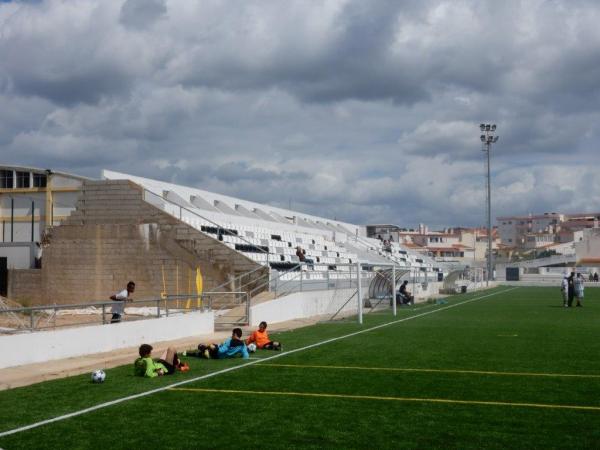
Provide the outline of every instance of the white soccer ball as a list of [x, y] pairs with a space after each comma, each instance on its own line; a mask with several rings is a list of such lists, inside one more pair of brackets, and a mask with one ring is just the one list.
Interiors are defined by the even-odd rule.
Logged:
[[254, 352], [256, 351], [257, 347], [255, 343], [250, 343], [247, 347], [249, 352], [253, 353]]
[[106, 373], [102, 370], [96, 370], [91, 374], [91, 378], [93, 383], [100, 383], [104, 382], [106, 377]]

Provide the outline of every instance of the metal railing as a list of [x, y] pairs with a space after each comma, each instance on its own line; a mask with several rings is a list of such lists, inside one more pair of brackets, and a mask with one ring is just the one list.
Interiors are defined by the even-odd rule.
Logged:
[[[183, 211], [184, 211], [209, 223], [222, 231], [220, 234], [235, 237], [258, 250], [257, 253], [262, 253], [267, 255], [267, 264], [269, 261], [269, 252], [254, 244], [238, 234], [232, 232], [223, 225], [216, 222], [190, 209], [180, 205], [172, 201], [145, 188], [143, 189], [143, 200], [150, 204], [175, 217], [182, 221], [184, 216]], [[211, 233], [202, 232], [199, 228], [198, 230], [208, 236], [221, 242], [218, 238], [214, 238]], [[169, 209], [164, 207], [165, 203], [175, 208], [174, 211], [169, 211]], [[154, 198], [158, 199], [158, 203], [151, 200]]]
[[[260, 265], [260, 266], [247, 272], [245, 272], [215, 287], [216, 290], [221, 289], [228, 285], [235, 285], [239, 282], [245, 277], [248, 277], [253, 274], [262, 270], [268, 271], [268, 267]], [[243, 283], [242, 286], [244, 286]]]
[[[248, 292], [242, 291], [211, 291], [195, 297], [200, 300], [199, 303], [207, 305], [215, 314], [215, 325], [232, 324], [247, 325], [249, 321], [250, 309], [250, 297]], [[240, 306], [245, 306], [241, 311], [235, 309]], [[175, 298], [183, 296], [167, 296], [167, 298]]]
[[[230, 291], [222, 290], [224, 284], [217, 289], [199, 294], [170, 295], [165, 297], [130, 301], [112, 301], [112, 300], [64, 305], [46, 305], [29, 307], [0, 309], [0, 333], [10, 334], [26, 331], [30, 332], [49, 329], [55, 329], [73, 326], [109, 324], [113, 306], [122, 306], [125, 310], [123, 321], [141, 320], [147, 318], [157, 318], [203, 310], [211, 310], [215, 312], [215, 324], [235, 323], [239, 324], [248, 323], [253, 298], [256, 292], [268, 291], [272, 294], [268, 299], [275, 299], [298, 292], [342, 290], [347, 289], [358, 289], [358, 267], [360, 267], [360, 284], [369, 283], [379, 275], [371, 264], [335, 264], [335, 271], [328, 263], [307, 263], [303, 262], [284, 272], [271, 270], [252, 280], [253, 285], [240, 283], [245, 273], [231, 281], [242, 284], [244, 288]], [[18, 317], [18, 321], [13, 320], [13, 327], [8, 326], [11, 318]], [[320, 271], [313, 269], [327, 266], [327, 270]], [[348, 300], [357, 295], [355, 291]], [[241, 305], [245, 308], [235, 310]], [[65, 313], [72, 310], [70, 315]]]
[[[336, 269], [329, 269], [333, 264], [319, 263], [310, 264], [302, 263], [295, 267], [300, 267], [301, 270], [295, 269], [282, 273], [275, 271], [270, 280], [270, 291], [274, 294], [274, 298], [278, 298], [292, 293], [322, 290], [328, 290], [356, 288], [356, 264], [335, 264]], [[303, 265], [306, 267], [328, 267], [327, 271], [302, 270]], [[364, 271], [360, 278], [368, 280], [372, 277], [372, 273]]]
[[[110, 318], [106, 316], [112, 313], [112, 307], [120, 305], [131, 310], [123, 315], [123, 321], [130, 321], [154, 318], [166, 317], [176, 314], [182, 314], [202, 310], [210, 310], [216, 296], [226, 294], [230, 296], [231, 292], [210, 292], [197, 295], [183, 295], [141, 300], [125, 301], [108, 301], [83, 303], [63, 305], [44, 305], [38, 306], [6, 309], [0, 310], [0, 318], [4, 319], [0, 332], [8, 334], [26, 331], [30, 332], [74, 326], [106, 324], [110, 323]], [[16, 315], [20, 320], [16, 327], [10, 327], [10, 315]], [[68, 316], [63, 312], [70, 311], [83, 310]], [[62, 317], [74, 318], [77, 320], [61, 320]], [[131, 311], [135, 306], [142, 309], [137, 311]]]

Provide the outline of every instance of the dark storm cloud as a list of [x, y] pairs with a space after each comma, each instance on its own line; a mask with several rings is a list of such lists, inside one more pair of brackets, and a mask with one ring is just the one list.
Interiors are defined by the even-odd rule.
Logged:
[[113, 20], [102, 7], [85, 2], [60, 6], [59, 4], [42, 2], [42, 4], [10, 5], [15, 11], [7, 11], [2, 18], [2, 36], [0, 40], [0, 78], [5, 80], [2, 84], [6, 93], [22, 96], [35, 96], [49, 100], [59, 105], [72, 106], [82, 103], [97, 103], [105, 98], [124, 97], [128, 95], [141, 68], [145, 63], [146, 52], [140, 52], [133, 38], [124, 46], [123, 42], [127, 37], [114, 28]]
[[497, 122], [500, 140], [493, 150], [493, 214], [597, 209], [600, 197], [598, 176], [600, 100], [600, 6], [591, 1], [508, 0], [504, 2], [465, 0], [390, 1], [331, 0], [308, 4], [304, 1], [184, 2], [153, 0], [49, 2], [0, 5], [0, 149], [3, 163], [27, 164], [98, 176], [102, 167], [156, 178], [311, 213], [356, 222], [389, 222], [411, 227], [420, 222], [436, 225], [475, 225], [485, 222], [483, 162], [478, 123]]
[[[388, 52], [393, 43], [399, 14], [408, 15], [419, 10], [418, 2], [381, 1], [369, 4], [357, 2], [346, 3], [331, 24], [333, 31], [324, 46], [314, 51], [306, 51], [303, 47], [303, 40], [312, 38], [300, 32], [297, 37], [291, 33], [285, 39], [290, 45], [275, 44], [260, 66], [249, 62], [237, 54], [234, 40], [232, 47], [222, 46], [223, 53], [216, 58], [208, 56], [210, 62], [206, 63], [205, 49], [201, 43], [186, 56], [190, 63], [179, 76], [184, 84], [194, 86], [204, 86], [229, 90], [250, 89], [261, 89], [277, 86], [295, 95], [305, 101], [321, 103], [351, 99], [366, 100], [390, 99], [401, 104], [408, 104], [427, 99], [429, 94], [424, 88], [419, 74], [402, 67]], [[260, 45], [261, 36], [249, 35], [238, 38], [256, 39], [256, 45]]]
[[119, 20], [123, 25], [137, 29], [143, 29], [153, 24], [167, 13], [167, 8], [164, 0], [126, 0], [123, 4], [120, 13]]
[[416, 2], [383, 1], [374, 5], [362, 2], [351, 3], [347, 4], [332, 25], [340, 30], [339, 34], [334, 38], [330, 49], [312, 69], [304, 79], [290, 74], [288, 88], [302, 99], [313, 102], [329, 102], [349, 99], [366, 100], [375, 100], [390, 99], [400, 104], [409, 104], [428, 99], [428, 93], [424, 88], [418, 75], [400, 66], [388, 52], [394, 41], [399, 16], [415, 14], [419, 9]]
[[66, 73], [56, 77], [44, 74], [38, 74], [26, 72], [14, 72], [13, 79], [16, 93], [28, 96], [38, 96], [67, 106], [79, 103], [96, 103], [101, 99], [107, 96], [114, 96], [128, 92], [132, 81], [129, 76], [116, 68], [96, 67], [89, 67], [82, 73]]

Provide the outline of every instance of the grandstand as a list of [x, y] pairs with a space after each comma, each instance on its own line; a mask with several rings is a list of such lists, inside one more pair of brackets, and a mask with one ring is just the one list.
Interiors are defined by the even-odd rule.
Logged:
[[[122, 283], [126, 275], [143, 281], [142, 298], [154, 298], [161, 295], [183, 293], [182, 286], [190, 284], [190, 276], [169, 274], [173, 268], [200, 269], [204, 277], [205, 290], [221, 286], [231, 279], [257, 270], [265, 278], [272, 278], [257, 268], [264, 267], [279, 281], [293, 281], [301, 271], [304, 280], [319, 281], [344, 278], [342, 267], [358, 263], [368, 267], [391, 263], [424, 281], [436, 281], [444, 269], [431, 259], [396, 243], [385, 249], [379, 240], [367, 237], [365, 227], [173, 184], [106, 170], [102, 174], [102, 180], [93, 180], [78, 176], [34, 168], [3, 166], [5, 186], [0, 193], [3, 204], [3, 241], [0, 254], [6, 265], [2, 278], [6, 283], [0, 293], [29, 305], [82, 303], [82, 294], [90, 300], [104, 299]], [[160, 230], [157, 210], [169, 216], [162, 221], [181, 230], [170, 243], [164, 230]], [[39, 241], [44, 247], [44, 268], [34, 268], [34, 252]], [[297, 246], [302, 247], [312, 264], [301, 263], [296, 255]], [[24, 177], [43, 177], [43, 184], [16, 182]], [[187, 226], [199, 233], [194, 239], [181, 239]], [[70, 282], [64, 278], [68, 269], [79, 278]], [[137, 271], [131, 263], [132, 255], [143, 269]], [[24, 230], [13, 233], [11, 226], [17, 222]], [[118, 252], [127, 253], [129, 262], [116, 257]], [[66, 190], [63, 180], [76, 180]], [[15, 201], [21, 210], [11, 207]], [[159, 250], [151, 252], [155, 243]], [[34, 196], [41, 198], [32, 204]]]
[[[416, 268], [427, 272], [440, 271], [434, 261], [397, 244], [392, 245], [391, 251], [386, 251], [379, 240], [366, 237], [365, 227], [269, 206], [196, 189], [111, 171], [104, 170], [102, 176], [108, 180], [128, 180], [144, 188], [144, 200], [206, 234], [215, 238], [228, 247], [243, 254], [259, 264], [266, 265], [277, 270], [310, 270], [314, 272], [313, 276], [324, 276], [324, 272], [335, 270], [336, 264], [351, 264], [358, 261], [365, 264], [394, 263], [401, 267]], [[306, 257], [321, 265], [301, 264], [296, 254], [296, 246], [301, 246], [306, 252]]]
[[[259, 286], [270, 288], [272, 280], [293, 282], [301, 277], [304, 285], [346, 278], [351, 275], [343, 268], [357, 264], [370, 269], [392, 264], [419, 282], [442, 281], [444, 268], [433, 260], [396, 243], [384, 248], [380, 240], [367, 237], [365, 227], [187, 187], [127, 174], [104, 170], [100, 181], [36, 168], [3, 166], [4, 186], [2, 198], [26, 203], [31, 196], [45, 196], [45, 201], [35, 202], [41, 209], [21, 209], [17, 218], [12, 207], [2, 211], [10, 226], [18, 219], [27, 233], [9, 233], [10, 243], [3, 237], [4, 279], [6, 283], [1, 293], [29, 305], [80, 303], [84, 300], [103, 300], [129, 277], [141, 281], [140, 298], [154, 298], [191, 292], [192, 272], [201, 271], [205, 291], [217, 288], [233, 291], [253, 279], [255, 294], [260, 293]], [[44, 268], [34, 267], [33, 256], [36, 244], [41, 242], [44, 248]], [[297, 246], [301, 246], [311, 264], [300, 261], [296, 253]], [[54, 199], [69, 194], [59, 203], [65, 207], [57, 216]], [[17, 259], [15, 251], [21, 247], [26, 249], [26, 258]], [[67, 194], [62, 179], [75, 179]]]

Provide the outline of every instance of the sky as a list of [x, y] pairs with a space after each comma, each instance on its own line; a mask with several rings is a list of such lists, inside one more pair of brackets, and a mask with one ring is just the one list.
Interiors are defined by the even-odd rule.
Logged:
[[491, 149], [492, 216], [550, 212], [595, 212], [600, 210], [600, 109], [600, 4], [596, 1], [574, 0], [439, 1], [435, 0], [280, 0], [184, 1], [150, 0], [71, 0], [0, 2], [0, 163], [49, 168], [97, 178], [103, 168], [149, 177], [353, 223], [389, 223], [411, 228], [422, 222], [432, 227], [485, 225], [485, 157], [480, 140], [479, 123], [496, 123], [499, 140]]

